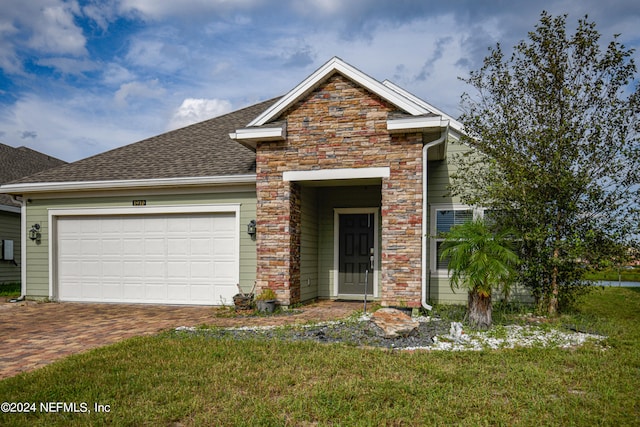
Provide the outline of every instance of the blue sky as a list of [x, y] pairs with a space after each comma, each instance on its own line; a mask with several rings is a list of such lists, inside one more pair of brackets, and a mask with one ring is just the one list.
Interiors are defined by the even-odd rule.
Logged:
[[[527, 36], [537, 22], [543, 9], [555, 14], [567, 13], [570, 27], [587, 13], [607, 42], [618, 32], [625, 45], [640, 50], [640, 3], [636, 0], [604, 1], [586, 0], [436, 1], [406, 0], [92, 0], [74, 1], [52, 0], [4, 0], [0, 16], [0, 142], [13, 146], [26, 146], [70, 162], [286, 93], [334, 55], [381, 81], [387, 78], [456, 118], [461, 93], [469, 88], [457, 78], [479, 67], [489, 47], [499, 42], [508, 49]], [[640, 53], [635, 53], [636, 64], [640, 64]]]

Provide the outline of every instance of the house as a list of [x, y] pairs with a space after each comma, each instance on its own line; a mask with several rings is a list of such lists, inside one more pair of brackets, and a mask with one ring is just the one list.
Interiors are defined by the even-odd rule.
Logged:
[[[16, 282], [21, 282], [22, 235], [20, 203], [10, 196], [5, 194], [0, 194], [0, 284]], [[0, 185], [38, 172], [66, 164], [66, 162], [25, 147], [16, 148], [0, 143]]]
[[469, 218], [475, 212], [447, 196], [451, 153], [469, 149], [458, 141], [463, 129], [459, 122], [389, 81], [379, 82], [338, 58], [333, 58], [283, 96], [1, 186], [0, 191], [23, 197], [26, 223], [22, 233], [38, 228], [38, 239], [28, 240], [23, 262], [27, 264], [24, 292], [28, 298], [49, 298], [66, 301], [228, 305], [237, 289], [272, 288], [284, 306], [319, 298], [362, 299], [365, 293], [385, 305], [421, 306], [430, 301], [449, 302], [466, 300], [466, 292], [452, 293], [445, 266], [437, 260], [440, 240], [431, 236]]

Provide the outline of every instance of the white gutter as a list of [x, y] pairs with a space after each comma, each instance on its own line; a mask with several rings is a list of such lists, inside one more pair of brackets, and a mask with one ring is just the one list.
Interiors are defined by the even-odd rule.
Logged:
[[18, 194], [38, 192], [75, 191], [101, 189], [130, 189], [184, 186], [200, 186], [256, 183], [256, 174], [198, 177], [161, 178], [155, 179], [116, 180], [94, 181], [49, 182], [15, 184], [11, 184], [0, 186], [0, 192], [12, 194]]
[[428, 310], [432, 310], [432, 306], [427, 303], [427, 282], [430, 278], [431, 271], [427, 269], [427, 243], [429, 240], [428, 235], [427, 212], [427, 199], [428, 185], [427, 178], [428, 174], [427, 165], [427, 157], [428, 149], [446, 141], [449, 129], [449, 122], [447, 121], [446, 127], [437, 140], [425, 144], [422, 151], [422, 171], [423, 175], [422, 179], [423, 201], [422, 224], [422, 284], [422, 291], [421, 306]]
[[27, 272], [26, 269], [27, 248], [26, 215], [26, 200], [20, 196], [12, 195], [11, 197], [14, 202], [22, 204], [20, 210], [21, 216], [21, 262], [20, 268], [21, 270], [21, 296], [16, 300], [19, 301], [24, 300], [26, 293]]

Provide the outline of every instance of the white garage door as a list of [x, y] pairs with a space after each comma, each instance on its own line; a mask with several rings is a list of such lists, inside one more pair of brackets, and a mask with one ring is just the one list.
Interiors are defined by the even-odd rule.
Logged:
[[212, 214], [59, 217], [57, 223], [57, 298], [61, 301], [150, 303], [218, 305], [231, 302], [235, 293], [238, 270], [237, 237], [235, 214], [231, 213]]

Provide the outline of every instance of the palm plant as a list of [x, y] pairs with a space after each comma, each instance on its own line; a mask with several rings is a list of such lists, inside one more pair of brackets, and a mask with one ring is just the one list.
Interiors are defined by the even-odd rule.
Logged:
[[448, 270], [450, 275], [452, 288], [466, 288], [468, 292], [468, 318], [472, 326], [481, 329], [489, 328], [492, 323], [492, 305], [491, 296], [493, 288], [507, 296], [515, 276], [518, 257], [512, 247], [513, 239], [511, 233], [506, 232], [492, 233], [483, 220], [474, 220], [451, 228], [447, 235], [442, 247], [441, 260], [448, 260]]

